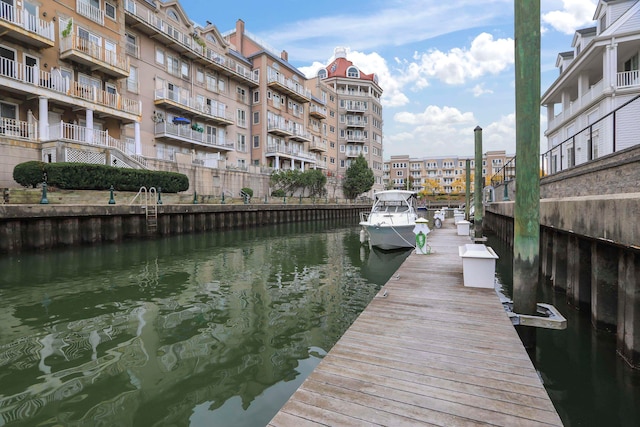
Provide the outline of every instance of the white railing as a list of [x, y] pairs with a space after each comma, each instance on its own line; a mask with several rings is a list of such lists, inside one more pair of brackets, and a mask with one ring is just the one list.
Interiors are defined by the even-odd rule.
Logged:
[[116, 149], [145, 167], [147, 166], [147, 160], [143, 157], [137, 154], [131, 150], [131, 144], [128, 139], [122, 140], [116, 139], [108, 135], [108, 130], [103, 130], [93, 129], [61, 121], [61, 122], [49, 125], [49, 139], [67, 142], [88, 144], [96, 146], [108, 147]]
[[217, 118], [233, 122], [233, 117], [227, 111], [226, 105], [221, 103], [216, 103], [212, 105], [203, 104], [198, 102], [189, 96], [183, 94], [179, 91], [171, 90], [166, 88], [155, 89], [155, 100], [169, 100], [179, 104], [189, 109], [203, 113], [215, 118]]
[[227, 143], [223, 137], [222, 138], [214, 134], [208, 134], [193, 129], [188, 125], [178, 125], [168, 122], [157, 122], [154, 130], [156, 135], [167, 135], [184, 139], [193, 142], [205, 145], [218, 147], [228, 149], [233, 149], [233, 143]]
[[5, 2], [0, 2], [0, 20], [7, 21], [28, 31], [55, 42], [54, 27], [51, 22], [46, 22], [28, 12], [28, 11], [21, 8], [17, 8]]
[[276, 72], [269, 68], [268, 77], [268, 83], [276, 82], [294, 92], [306, 98], [310, 99], [312, 95], [309, 89], [304, 88], [303, 84], [295, 81], [291, 79], [285, 78], [283, 75]]
[[324, 116], [328, 115], [327, 114], [327, 110], [326, 107], [320, 107], [316, 105], [311, 105], [310, 110], [311, 113], [318, 113]]
[[620, 88], [639, 86], [640, 84], [640, 70], [632, 70], [634, 71], [618, 72], [617, 75], [617, 87]]
[[129, 60], [126, 56], [107, 49], [85, 38], [71, 35], [60, 39], [60, 52], [65, 53], [69, 51], [77, 51], [87, 55], [93, 59], [128, 73], [129, 71]]
[[6, 58], [0, 57], [0, 76], [12, 79], [19, 82], [32, 85], [54, 91], [66, 95], [75, 97], [101, 105], [113, 108], [133, 114], [140, 115], [141, 109], [141, 105], [140, 101], [123, 97], [118, 94], [115, 94], [98, 89], [92, 86], [83, 85], [62, 75], [59, 71], [55, 72], [49, 72], [14, 61]]
[[252, 82], [257, 83], [258, 79], [249, 69], [236, 61], [225, 57], [217, 53], [210, 48], [206, 48], [196, 42], [192, 35], [183, 33], [171, 24], [162, 20], [151, 10], [145, 7], [138, 8], [135, 0], [125, 0], [124, 4], [125, 11], [151, 26], [160, 32], [175, 40], [192, 51], [214, 63]]
[[87, 0], [76, 0], [76, 12], [81, 15], [86, 17], [93, 21], [98, 23], [104, 26], [104, 11], [91, 5]]
[[269, 120], [268, 123], [268, 131], [273, 131], [277, 130], [288, 133], [293, 133], [293, 128], [291, 124], [289, 123], [281, 123], [277, 121]]
[[37, 141], [37, 124], [8, 118], [0, 118], [0, 136], [13, 138], [24, 139], [33, 141]]
[[267, 146], [266, 154], [283, 154], [288, 155], [299, 158], [310, 160], [315, 163], [316, 159], [315, 155], [304, 151], [292, 146], [288, 146], [284, 144], [271, 144]]

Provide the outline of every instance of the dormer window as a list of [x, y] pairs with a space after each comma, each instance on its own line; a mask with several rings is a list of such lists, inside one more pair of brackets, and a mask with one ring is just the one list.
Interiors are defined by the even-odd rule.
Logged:
[[207, 40], [215, 44], [216, 42], [215, 36], [214, 38], [212, 34], [207, 34], [206, 37]]
[[170, 18], [177, 22], [179, 22], [179, 19], [177, 13], [172, 9], [168, 11], [167, 14]]
[[326, 69], [320, 69], [317, 74], [318, 78], [323, 79], [327, 78], [327, 73]]
[[607, 27], [606, 26], [606, 14], [603, 14], [601, 18], [600, 19], [600, 33], [604, 32], [605, 31]]
[[354, 78], [359, 78], [359, 70], [355, 67], [352, 66], [347, 69], [347, 77]]

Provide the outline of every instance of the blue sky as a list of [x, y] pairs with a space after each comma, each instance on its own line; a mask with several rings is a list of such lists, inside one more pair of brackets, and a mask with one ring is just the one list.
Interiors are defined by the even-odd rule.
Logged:
[[[474, 127], [483, 127], [483, 151], [500, 150], [515, 154], [515, 102], [513, 44], [514, 0], [326, 0], [319, 2], [245, 0], [241, 2], [212, 2], [208, 0], [180, 0], [190, 19], [202, 25], [208, 19], [222, 32], [233, 29], [238, 18], [245, 22], [245, 29], [267, 43], [277, 51], [287, 50], [291, 63], [309, 76], [332, 61], [335, 46], [348, 48], [347, 57], [364, 72], [378, 74], [383, 91], [384, 125], [384, 157], [403, 154], [419, 157], [455, 155], [474, 156]], [[558, 75], [555, 63], [558, 53], [570, 50], [575, 29], [591, 26], [597, 0], [541, 0], [542, 29], [541, 50], [541, 87], [543, 93]], [[541, 131], [546, 128], [544, 108], [541, 112]], [[547, 143], [544, 139], [540, 144], [544, 152]]]

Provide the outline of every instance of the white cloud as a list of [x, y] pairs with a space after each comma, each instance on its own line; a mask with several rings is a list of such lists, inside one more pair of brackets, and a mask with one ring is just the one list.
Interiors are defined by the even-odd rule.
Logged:
[[467, 125], [475, 121], [473, 114], [469, 112], [463, 113], [455, 108], [446, 106], [442, 108], [432, 105], [431, 105], [426, 108], [424, 112], [420, 113], [401, 112], [394, 115], [394, 121], [400, 123], [424, 126], [434, 125], [439, 127], [463, 124]]
[[485, 94], [493, 94], [493, 90], [487, 89], [484, 88], [484, 84], [482, 83], [473, 87], [471, 90], [474, 96], [475, 97], [479, 97]]
[[514, 61], [514, 43], [512, 38], [494, 40], [493, 35], [486, 33], [480, 33], [472, 42], [469, 48], [455, 48], [445, 52], [435, 49], [421, 54], [415, 53], [412, 62], [405, 61], [401, 79], [404, 84], [412, 84], [415, 89], [423, 89], [429, 85], [429, 78], [434, 78], [451, 85], [458, 85], [463, 84], [468, 80], [477, 79], [488, 74], [498, 74], [512, 65]]
[[[549, 25], [554, 29], [563, 33], [571, 35], [578, 29], [592, 23], [592, 19], [597, 3], [595, 0], [562, 0], [563, 6], [562, 10], [554, 10], [542, 14], [541, 19], [543, 23]], [[546, 32], [546, 29], [543, 25], [543, 31]]]

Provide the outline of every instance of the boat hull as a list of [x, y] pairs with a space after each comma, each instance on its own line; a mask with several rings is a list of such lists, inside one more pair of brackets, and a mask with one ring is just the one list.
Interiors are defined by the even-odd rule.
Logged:
[[359, 224], [365, 229], [371, 246], [385, 250], [389, 250], [405, 248], [415, 248], [415, 236], [414, 231], [415, 224], [403, 225], [397, 225], [393, 226], [389, 225], [374, 225], [363, 223]]

